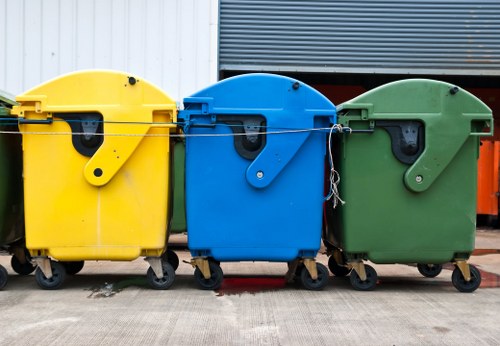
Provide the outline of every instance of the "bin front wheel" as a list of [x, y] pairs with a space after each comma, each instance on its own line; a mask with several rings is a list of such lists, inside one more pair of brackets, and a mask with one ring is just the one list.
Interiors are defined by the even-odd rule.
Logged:
[[469, 265], [470, 273], [471, 276], [470, 281], [466, 281], [461, 272], [459, 268], [454, 268], [452, 275], [452, 282], [454, 286], [458, 291], [468, 293], [475, 291], [480, 285], [481, 281], [481, 275], [479, 270], [473, 265]]
[[175, 272], [176, 271], [180, 263], [179, 258], [176, 253], [172, 250], [171, 249], [167, 249], [162, 255], [161, 257], [163, 261], [170, 263], [170, 264]]
[[7, 283], [8, 279], [8, 273], [6, 269], [2, 266], [0, 264], [0, 289], [3, 289]]
[[11, 265], [13, 269], [17, 274], [22, 275], [28, 275], [32, 273], [36, 268], [37, 267], [27, 261], [25, 263], [21, 263], [19, 259], [15, 256], [12, 256], [11, 261]]
[[364, 281], [361, 280], [358, 274], [355, 270], [352, 270], [350, 276], [350, 281], [352, 286], [355, 290], [362, 291], [367, 291], [372, 290], [375, 288], [378, 278], [377, 274], [374, 268], [369, 265], [364, 265], [366, 274], [366, 280]]
[[436, 264], [419, 264], [421, 263], [417, 264], [417, 268], [418, 270], [424, 277], [433, 278], [437, 276], [441, 273], [442, 269], [442, 265]]
[[300, 279], [303, 287], [309, 290], [319, 290], [323, 289], [326, 285], [328, 281], [329, 273], [328, 269], [324, 265], [320, 263], [316, 263], [317, 273], [318, 276], [316, 280], [313, 280], [309, 272], [305, 266], [303, 266], [300, 275]]
[[347, 267], [339, 265], [335, 259], [334, 256], [330, 256], [328, 262], [328, 267], [332, 273], [336, 276], [340, 277], [344, 277], [348, 275], [351, 271], [351, 269]]
[[221, 285], [223, 280], [223, 272], [220, 266], [216, 263], [212, 261], [209, 261], [209, 267], [211, 276], [209, 279], [205, 279], [200, 269], [196, 267], [194, 274], [195, 278], [201, 289], [206, 290], [214, 290], [219, 289]]
[[84, 265], [84, 261], [62, 261], [64, 262], [60, 262], [64, 267], [67, 275], [75, 275], [81, 271], [83, 269]]
[[50, 261], [51, 268], [52, 272], [52, 277], [49, 279], [45, 276], [40, 268], [36, 268], [35, 277], [36, 281], [40, 288], [48, 290], [55, 290], [60, 288], [64, 281], [66, 276], [65, 268], [60, 262]]
[[171, 264], [167, 262], [162, 262], [163, 274], [163, 278], [159, 279], [152, 268], [150, 266], [147, 272], [147, 279], [150, 286], [154, 289], [161, 290], [165, 290], [171, 287], [174, 282], [175, 278], [175, 272]]

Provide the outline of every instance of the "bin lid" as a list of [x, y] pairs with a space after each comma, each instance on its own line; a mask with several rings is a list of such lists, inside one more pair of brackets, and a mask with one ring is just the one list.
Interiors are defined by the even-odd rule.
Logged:
[[[322, 127], [326, 127], [336, 122], [336, 108], [325, 96], [313, 88], [295, 79], [279, 75], [260, 73], [252, 73], [226, 79], [196, 93], [190, 97], [184, 99], [184, 110], [179, 112], [179, 119], [185, 122], [184, 131], [189, 134], [192, 128], [198, 125], [219, 124], [222, 117], [229, 115], [234, 118], [245, 116], [260, 116], [265, 119], [265, 135], [269, 134], [266, 138], [265, 146], [250, 165], [247, 171], [247, 179], [250, 184], [258, 188], [268, 186], [300, 148], [311, 132], [315, 131]], [[316, 118], [322, 118], [322, 122], [317, 122]], [[280, 136], [273, 136], [276, 132], [280, 132]]]
[[377, 121], [388, 120], [414, 120], [423, 123], [425, 131], [423, 152], [406, 172], [404, 179], [406, 185], [411, 191], [419, 192], [426, 191], [452, 160], [469, 136], [491, 136], [493, 132], [493, 121], [491, 109], [479, 99], [470, 93], [452, 84], [435, 80], [421, 79], [408, 79], [382, 85], [338, 106], [339, 122], [345, 126], [349, 126], [349, 121], [371, 121], [376, 125]]
[[[18, 116], [21, 132], [29, 127], [31, 132], [35, 132], [40, 129], [40, 124], [48, 127], [59, 115], [92, 112], [102, 115], [104, 140], [102, 144], [89, 160], [84, 169], [84, 176], [89, 183], [96, 186], [106, 185], [133, 153], [144, 137], [152, 127], [161, 127], [167, 131], [176, 130], [177, 110], [177, 105], [167, 94], [157, 87], [141, 78], [124, 72], [108, 70], [85, 70], [67, 74], [53, 79], [33, 88], [15, 98], [19, 105], [13, 107], [12, 114]], [[154, 114], [161, 114], [161, 120], [155, 120]]]
[[10, 114], [10, 109], [17, 104], [14, 100], [15, 96], [5, 91], [1, 90], [0, 91], [0, 116], [9, 116]]

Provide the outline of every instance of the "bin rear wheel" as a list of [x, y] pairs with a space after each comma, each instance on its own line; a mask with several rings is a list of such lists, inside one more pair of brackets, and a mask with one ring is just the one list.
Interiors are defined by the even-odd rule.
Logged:
[[51, 263], [52, 277], [49, 279], [44, 275], [40, 268], [36, 268], [35, 277], [36, 281], [40, 288], [48, 290], [55, 290], [60, 288], [66, 278], [66, 274], [64, 266], [60, 263], [54, 261], [50, 261]]
[[24, 264], [20, 262], [20, 261], [16, 256], [12, 256], [11, 261], [11, 265], [13, 269], [17, 274], [22, 275], [28, 275], [32, 273], [36, 268], [37, 267], [27, 261]]
[[176, 271], [179, 265], [179, 258], [176, 253], [172, 250], [171, 249], [167, 249], [162, 255], [161, 257], [163, 261], [170, 263], [170, 264], [175, 272]]
[[433, 278], [437, 276], [441, 273], [442, 269], [442, 265], [436, 264], [419, 264], [421, 263], [417, 264], [417, 268], [418, 270], [424, 277]]
[[300, 275], [300, 279], [303, 287], [309, 290], [319, 290], [323, 289], [326, 285], [328, 281], [329, 273], [328, 269], [324, 265], [320, 263], [316, 263], [317, 272], [318, 276], [316, 280], [312, 279], [309, 272], [305, 266], [303, 266]]
[[352, 287], [356, 290], [363, 291], [367, 291], [372, 290], [375, 288], [378, 278], [377, 274], [374, 268], [369, 265], [365, 265], [365, 271], [367, 277], [365, 281], [361, 280], [358, 274], [355, 270], [352, 270], [350, 274], [350, 280]]
[[481, 281], [481, 275], [479, 270], [473, 265], [469, 265], [471, 277], [470, 281], [467, 282], [463, 276], [459, 268], [454, 268], [452, 275], [452, 282], [454, 286], [458, 291], [468, 293], [475, 291], [480, 285]]
[[339, 265], [333, 256], [330, 256], [328, 262], [328, 267], [332, 273], [336, 276], [340, 277], [344, 277], [348, 275], [351, 271], [351, 269], [347, 267]]
[[150, 266], [147, 272], [147, 279], [150, 286], [154, 289], [161, 290], [165, 290], [171, 287], [174, 282], [175, 278], [175, 272], [171, 264], [167, 262], [162, 262], [163, 274], [163, 278], [159, 279], [158, 278]]
[[6, 269], [2, 266], [0, 264], [0, 289], [3, 289], [7, 283], [8, 279], [8, 273]]
[[223, 272], [220, 266], [216, 262], [209, 261], [209, 265], [211, 276], [209, 279], [205, 279], [201, 271], [197, 267], [195, 270], [194, 275], [197, 282], [203, 290], [214, 290], [219, 289], [221, 285], [223, 280]]
[[64, 267], [67, 275], [74, 275], [78, 273], [83, 269], [84, 265], [84, 261], [62, 261], [64, 262], [60, 262]]

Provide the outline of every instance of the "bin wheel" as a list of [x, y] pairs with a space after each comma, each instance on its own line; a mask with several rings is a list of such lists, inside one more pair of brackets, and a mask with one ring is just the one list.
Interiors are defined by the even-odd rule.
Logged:
[[362, 291], [369, 291], [374, 289], [376, 285], [378, 278], [377, 274], [374, 268], [369, 265], [365, 265], [365, 271], [367, 277], [365, 281], [362, 281], [356, 271], [352, 270], [350, 274], [350, 281], [352, 286], [355, 290]]
[[0, 289], [3, 289], [7, 283], [8, 279], [8, 273], [6, 269], [2, 266], [0, 264]]
[[469, 265], [471, 277], [470, 281], [467, 282], [464, 278], [459, 268], [454, 268], [452, 275], [452, 282], [454, 286], [458, 291], [468, 293], [475, 291], [480, 285], [481, 281], [481, 275], [479, 270], [473, 265]]
[[344, 277], [348, 275], [351, 271], [351, 269], [347, 267], [339, 265], [333, 256], [330, 256], [328, 262], [328, 267], [332, 273], [336, 276], [340, 277]]
[[328, 269], [324, 265], [320, 263], [316, 263], [318, 278], [315, 280], [312, 279], [306, 267], [304, 265], [301, 271], [300, 276], [301, 283], [303, 287], [309, 290], [319, 290], [323, 289], [326, 285], [329, 277], [329, 273]]
[[221, 285], [223, 280], [223, 272], [220, 266], [216, 263], [212, 261], [209, 261], [209, 267], [211, 275], [210, 279], [205, 279], [201, 271], [196, 267], [194, 274], [195, 278], [201, 289], [206, 290], [214, 290], [219, 289]]
[[36, 269], [35, 276], [36, 281], [40, 288], [48, 290], [55, 290], [60, 288], [64, 281], [66, 277], [65, 267], [61, 263], [53, 261], [49, 261], [51, 262], [52, 277], [48, 280], [39, 267]]
[[12, 256], [11, 261], [11, 266], [16, 273], [20, 275], [28, 275], [32, 273], [36, 268], [37, 267], [27, 261], [24, 264], [20, 262], [20, 261], [16, 256]]
[[417, 264], [417, 268], [418, 270], [424, 277], [433, 278], [437, 276], [441, 273], [442, 269], [442, 265], [436, 264], [419, 264], [421, 263]]
[[151, 267], [148, 268], [147, 275], [147, 280], [149, 284], [153, 289], [160, 290], [165, 290], [171, 287], [174, 282], [175, 278], [175, 272], [171, 264], [167, 262], [162, 261], [163, 274], [163, 278], [159, 279], [158, 278]]
[[161, 257], [163, 261], [170, 263], [170, 264], [175, 272], [176, 271], [179, 265], [179, 258], [177, 254], [172, 250], [171, 249], [167, 249], [162, 255]]
[[83, 269], [84, 265], [84, 261], [61, 261], [63, 262], [59, 262], [64, 266], [66, 273], [66, 274], [70, 275], [74, 275], [78, 273]]

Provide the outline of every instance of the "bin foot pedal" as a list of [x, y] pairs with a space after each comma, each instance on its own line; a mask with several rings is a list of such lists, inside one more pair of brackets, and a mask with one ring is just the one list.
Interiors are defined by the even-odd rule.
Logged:
[[348, 265], [349, 266], [357, 273], [361, 281], [366, 281], [367, 277], [365, 269], [365, 266], [363, 262], [359, 261], [360, 262], [349, 262]]
[[51, 260], [47, 257], [33, 257], [32, 260], [40, 269], [44, 275], [47, 279], [52, 279], [53, 275], [51, 267]]
[[201, 272], [206, 280], [208, 280], [211, 278], [211, 274], [209, 265], [209, 261], [205, 258], [199, 257], [195, 258], [193, 258], [190, 263], [194, 268], [198, 268]]
[[468, 282], [471, 280], [470, 268], [468, 263], [464, 260], [457, 260], [456, 259], [455, 264], [459, 269], [465, 281]]
[[161, 257], [146, 257], [145, 260], [146, 261], [148, 262], [152, 269], [158, 279], [162, 279], [164, 277], [163, 272], [163, 268], [162, 261]]

